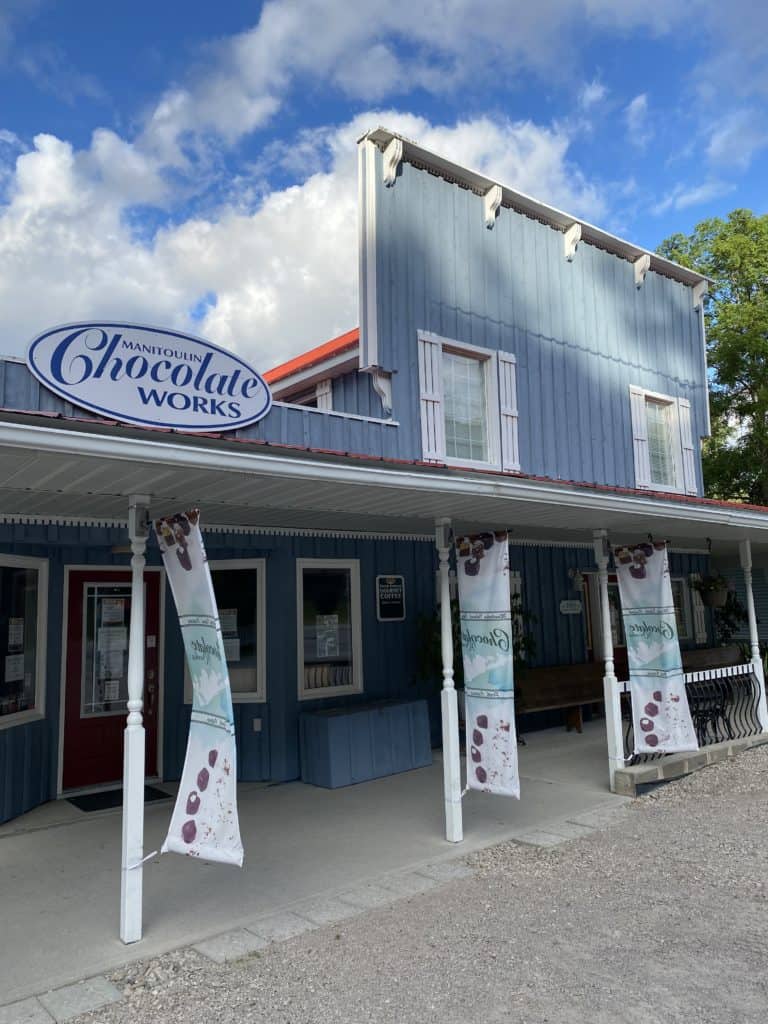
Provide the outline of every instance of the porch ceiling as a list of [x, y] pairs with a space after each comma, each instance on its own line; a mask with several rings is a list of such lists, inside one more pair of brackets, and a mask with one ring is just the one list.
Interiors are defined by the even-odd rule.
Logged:
[[200, 505], [205, 523], [229, 526], [279, 527], [432, 536], [435, 517], [450, 516], [457, 532], [508, 527], [516, 538], [580, 542], [590, 541], [594, 528], [606, 528], [614, 541], [633, 540], [650, 532], [682, 547], [702, 547], [707, 537], [716, 542], [718, 555], [735, 550], [740, 539], [750, 537], [756, 549], [768, 550], [768, 515], [749, 510], [654, 499], [539, 481], [325, 456], [250, 448], [237, 443], [163, 435], [159, 439], [121, 432], [42, 427], [28, 423], [0, 421], [0, 515], [126, 520], [129, 494], [150, 494], [153, 516]]

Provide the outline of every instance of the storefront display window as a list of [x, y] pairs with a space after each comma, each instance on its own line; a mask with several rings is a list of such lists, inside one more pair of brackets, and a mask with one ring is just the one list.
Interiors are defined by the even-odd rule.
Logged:
[[299, 621], [298, 635], [299, 673], [299, 696], [304, 700], [362, 691], [359, 564], [356, 560], [335, 560], [303, 559], [297, 561], [297, 578]]
[[[229, 673], [233, 702], [262, 702], [266, 700], [265, 589], [265, 559], [239, 559], [239, 560], [209, 562], [222, 631], [222, 640]], [[191, 684], [188, 673], [185, 672], [185, 701], [191, 702]]]
[[0, 563], [0, 728], [42, 713], [42, 680], [45, 646], [45, 612], [47, 597], [47, 562], [43, 560], [1, 555]]

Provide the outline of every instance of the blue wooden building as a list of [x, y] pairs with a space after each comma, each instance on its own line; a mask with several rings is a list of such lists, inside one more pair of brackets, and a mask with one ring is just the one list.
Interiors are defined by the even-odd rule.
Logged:
[[[768, 510], [704, 500], [699, 444], [709, 431], [702, 276], [429, 152], [382, 128], [359, 140], [360, 327], [269, 372], [274, 404], [262, 421], [225, 434], [196, 434], [137, 426], [89, 413], [44, 388], [21, 359], [0, 359], [0, 795], [0, 822], [64, 793], [120, 783], [125, 697], [120, 653], [131, 605], [129, 507], [157, 516], [198, 505], [231, 658], [240, 779], [282, 781], [301, 777], [301, 715], [328, 708], [346, 710], [384, 700], [428, 700], [434, 742], [455, 734], [456, 704], [450, 664], [425, 679], [419, 653], [431, 640], [438, 607], [447, 615], [449, 532], [509, 529], [512, 577], [534, 641], [528, 667], [559, 667], [567, 689], [570, 666], [593, 664], [605, 680], [607, 786], [624, 758], [616, 674], [622, 675], [623, 641], [607, 544], [655, 537], [668, 539], [679, 632], [684, 648], [712, 644], [711, 620], [692, 582], [709, 571], [709, 548], [746, 569], [745, 601], [751, 600], [751, 551], [768, 552]], [[181, 772], [190, 709], [177, 616], [166, 594], [158, 550], [146, 548], [145, 713], [148, 778], [175, 780]], [[377, 602], [380, 578], [402, 578], [404, 614], [383, 620]], [[339, 665], [324, 664], [308, 609], [334, 629]], [[455, 788], [445, 790], [449, 839], [461, 838]], [[108, 667], [100, 676], [94, 653], [103, 639]], [[759, 672], [755, 629], [750, 629], [751, 655]], [[552, 712], [523, 726], [553, 723]]]

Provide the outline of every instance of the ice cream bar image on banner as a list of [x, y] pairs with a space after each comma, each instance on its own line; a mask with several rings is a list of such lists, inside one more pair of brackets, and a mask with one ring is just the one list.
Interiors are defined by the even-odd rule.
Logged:
[[668, 753], [698, 750], [698, 744], [690, 713], [680, 650], [666, 546], [665, 542], [645, 542], [632, 547], [622, 546], [615, 548], [614, 555], [627, 647], [630, 681], [635, 753]]
[[465, 688], [467, 783], [470, 789], [520, 798], [514, 706], [513, 639], [510, 602], [508, 533], [504, 531], [457, 537], [456, 543], [461, 635]]
[[192, 682], [193, 696], [189, 738], [181, 782], [167, 837], [161, 851], [241, 866], [243, 858], [236, 799], [236, 749], [231, 691], [219, 617], [212, 581], [199, 524], [199, 512], [194, 510], [157, 520], [155, 529], [182, 630], [185, 654]]

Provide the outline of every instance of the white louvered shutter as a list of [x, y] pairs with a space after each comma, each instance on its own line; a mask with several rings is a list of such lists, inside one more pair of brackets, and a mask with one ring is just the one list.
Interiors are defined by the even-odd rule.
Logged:
[[332, 400], [332, 382], [329, 378], [318, 382], [316, 385], [316, 391], [317, 409], [332, 410], [333, 405]]
[[695, 457], [692, 432], [691, 413], [691, 404], [688, 399], [677, 398], [682, 454], [683, 473], [685, 492], [694, 495], [698, 493], [696, 478]]
[[651, 484], [646, 410], [645, 401], [645, 392], [639, 388], [630, 385], [631, 417], [632, 424], [635, 476], [635, 485], [639, 488], [649, 488]]
[[440, 342], [420, 335], [418, 343], [420, 401], [423, 457], [425, 461], [444, 462], [445, 454], [442, 371], [442, 347]]
[[518, 435], [518, 416], [516, 374], [516, 357], [510, 353], [498, 352], [498, 358], [501, 449], [502, 470], [520, 471]]
[[[700, 593], [694, 586], [690, 586], [690, 591], [692, 603], [694, 632], [695, 644], [705, 644], [708, 640], [708, 635], [706, 611]], [[692, 574], [690, 578], [692, 584], [700, 580], [699, 574]]]

